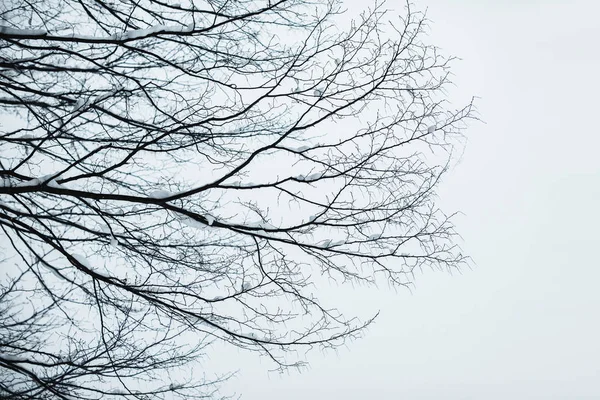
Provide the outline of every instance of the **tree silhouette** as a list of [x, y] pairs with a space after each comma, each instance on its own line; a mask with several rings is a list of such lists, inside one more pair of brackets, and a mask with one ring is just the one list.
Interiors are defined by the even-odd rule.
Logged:
[[426, 266], [453, 269], [466, 262], [455, 243], [452, 223], [435, 205], [435, 188], [448, 166], [472, 107], [449, 111], [444, 98], [452, 58], [441, 57], [436, 48], [422, 42], [426, 18], [407, 5], [402, 17], [394, 17], [379, 3], [349, 23], [339, 2], [216, 0], [185, 0], [178, 4], [162, 0], [5, 0], [0, 7], [0, 248], [3, 254], [0, 293], [0, 396], [17, 399], [172, 398], [218, 397], [217, 385], [228, 376], [211, 377], [198, 372], [198, 360], [214, 340], [268, 357], [278, 369], [301, 365], [305, 361], [296, 350], [336, 346], [357, 335], [371, 322], [345, 316], [320, 301], [315, 285], [320, 276], [342, 282], [409, 284], [413, 269]]

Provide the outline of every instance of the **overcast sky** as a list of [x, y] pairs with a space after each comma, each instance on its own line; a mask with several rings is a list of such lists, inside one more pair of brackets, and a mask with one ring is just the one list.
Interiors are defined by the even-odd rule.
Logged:
[[[600, 26], [596, 20], [600, 7], [597, 1], [544, 1], [418, 0], [419, 7], [427, 7], [431, 25], [431, 42], [464, 59], [454, 68], [456, 88], [450, 95], [458, 104], [479, 95], [478, 108], [485, 124], [473, 123], [468, 133], [469, 140], [462, 163], [449, 174], [440, 192], [444, 210], [465, 212], [457, 221], [465, 250], [475, 259], [475, 268], [456, 275], [427, 271], [417, 278], [414, 292], [405, 291], [348, 290], [338, 301], [361, 315], [381, 309], [381, 316], [364, 338], [335, 353], [312, 352], [308, 371], [280, 376], [266, 373], [267, 365], [240, 353], [240, 359], [219, 360], [229, 369], [241, 368], [238, 378], [224, 385], [225, 391], [242, 393], [245, 400], [293, 399], [593, 399], [600, 399], [600, 289], [600, 263], [595, 253], [600, 250], [600, 171], [598, 113], [600, 58], [599, 50]], [[350, 7], [365, 6], [365, 1], [355, 1]]]

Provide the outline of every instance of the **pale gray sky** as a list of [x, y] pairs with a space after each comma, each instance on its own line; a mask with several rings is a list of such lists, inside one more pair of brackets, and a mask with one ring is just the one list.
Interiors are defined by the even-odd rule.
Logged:
[[[242, 354], [237, 359], [210, 357], [228, 369], [242, 368], [238, 378], [224, 385], [225, 391], [237, 390], [245, 400], [286, 399], [519, 399], [600, 399], [600, 320], [597, 315], [600, 304], [600, 263], [594, 254], [600, 247], [599, 224], [600, 184], [599, 129], [595, 118], [598, 111], [600, 56], [598, 49], [600, 3], [593, 1], [479, 1], [419, 0], [416, 5], [427, 8], [431, 23], [431, 42], [464, 59], [454, 68], [456, 88], [450, 95], [459, 104], [474, 95], [481, 97], [477, 105], [485, 124], [473, 124], [468, 132], [469, 141], [462, 163], [449, 174], [441, 191], [441, 202], [447, 211], [460, 210], [466, 214], [457, 220], [465, 249], [475, 260], [477, 266], [458, 275], [427, 271], [417, 279], [415, 291], [345, 290], [345, 297], [337, 300], [361, 315], [380, 308], [381, 316], [364, 338], [335, 353], [311, 353], [311, 368], [301, 374], [293, 372], [282, 376], [266, 373], [267, 364]], [[365, 6], [365, 1], [355, 1], [350, 7]]]

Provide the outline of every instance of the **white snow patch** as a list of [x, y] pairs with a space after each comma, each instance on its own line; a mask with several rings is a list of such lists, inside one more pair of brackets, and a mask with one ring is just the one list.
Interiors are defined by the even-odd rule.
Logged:
[[40, 181], [41, 182], [48, 183], [50, 180], [55, 179], [58, 177], [58, 174], [48, 174], [38, 178]]
[[205, 219], [206, 219], [209, 226], [212, 226], [215, 220], [215, 218], [214, 217], [209, 215], [205, 215]]
[[45, 30], [22, 29], [18, 29], [0, 25], [0, 33], [13, 36], [42, 36], [47, 35], [47, 31]]
[[78, 254], [73, 254], [72, 256], [82, 265], [86, 268], [91, 270], [91, 266], [87, 258], [82, 255]]
[[163, 199], [171, 196], [173, 195], [169, 192], [165, 190], [153, 190], [155, 191], [151, 191], [148, 195], [148, 197], [156, 199]]
[[182, 224], [186, 225], [193, 228], [201, 229], [205, 228], [205, 224], [203, 224], [200, 222], [192, 218], [182, 214], [176, 212], [176, 216]]
[[38, 186], [42, 184], [42, 183], [46, 183], [48, 186], [55, 187], [61, 187], [55, 180], [57, 176], [56, 174], [48, 174], [50, 175], [46, 175], [39, 178], [34, 178], [30, 180], [26, 181], [20, 182], [15, 186], [18, 187], [29, 187]]
[[290, 150], [297, 152], [303, 152], [311, 148], [309, 147], [311, 146], [302, 146], [297, 148], [293, 148]]
[[234, 181], [229, 184], [231, 186], [243, 188], [241, 187], [253, 187], [259, 184], [257, 184], [253, 182], [248, 182]]
[[47, 186], [58, 189], [62, 189], [65, 187], [57, 183], [56, 179], [51, 179], [51, 180], [47, 182]]
[[134, 30], [123, 32], [119, 34], [119, 38], [125, 40], [133, 40], [143, 38], [154, 34], [161, 33], [176, 33], [189, 32], [193, 31], [193, 24], [189, 24], [185, 26], [178, 25], [174, 26], [158, 25], [145, 29]]
[[110, 245], [114, 248], [116, 248], [118, 245], [119, 244], [117, 239], [113, 236], [112, 236], [110, 241]]
[[46, 267], [51, 271], [53, 275], [60, 279], [64, 279], [64, 278], [59, 272], [56, 268], [47, 266], [49, 267]]
[[305, 180], [316, 180], [322, 177], [322, 174], [320, 173], [314, 173], [305, 177]]
[[369, 240], [375, 240], [380, 239], [382, 235], [381, 233], [376, 233], [378, 234], [373, 234], [369, 236]]
[[20, 182], [15, 186], [18, 187], [30, 187], [37, 186], [41, 184], [40, 180], [37, 178], [36, 178], [26, 181]]
[[262, 221], [259, 221], [255, 222], [248, 222], [244, 224], [245, 226], [249, 228], [268, 229], [277, 229], [277, 227], [267, 222]]

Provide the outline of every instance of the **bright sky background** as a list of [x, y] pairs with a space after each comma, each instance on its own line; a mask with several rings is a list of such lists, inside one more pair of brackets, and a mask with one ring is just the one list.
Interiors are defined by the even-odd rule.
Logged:
[[[600, 156], [600, 134], [597, 119], [600, 91], [600, 25], [597, 21], [600, 5], [597, 1], [567, 1], [417, 0], [418, 7], [427, 8], [431, 24], [431, 42], [464, 59], [454, 67], [456, 88], [449, 94], [457, 105], [475, 95], [482, 97], [477, 104], [484, 123], [473, 123], [468, 132], [469, 141], [462, 163], [449, 174], [440, 192], [445, 211], [461, 210], [465, 215], [456, 220], [467, 252], [473, 257], [477, 267], [452, 276], [441, 272], [426, 271], [416, 281], [415, 290], [350, 290], [338, 301], [361, 316], [380, 309], [381, 316], [365, 337], [334, 353], [313, 352], [309, 358], [311, 366], [305, 373], [267, 374], [267, 364], [242, 354], [234, 359], [211, 353], [211, 360], [230, 370], [240, 369], [239, 377], [224, 385], [225, 392], [236, 390], [246, 400], [287, 399], [384, 399], [600, 399], [600, 262], [595, 254], [600, 248]], [[364, 7], [368, 2], [356, 1], [348, 7]]]

